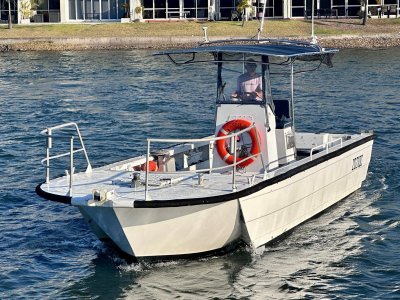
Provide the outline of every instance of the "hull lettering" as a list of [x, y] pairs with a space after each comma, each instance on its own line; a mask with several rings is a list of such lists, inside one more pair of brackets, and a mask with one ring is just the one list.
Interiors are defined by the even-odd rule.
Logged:
[[352, 168], [352, 170], [354, 170], [361, 167], [362, 165], [362, 161], [363, 155], [361, 155], [353, 159]]

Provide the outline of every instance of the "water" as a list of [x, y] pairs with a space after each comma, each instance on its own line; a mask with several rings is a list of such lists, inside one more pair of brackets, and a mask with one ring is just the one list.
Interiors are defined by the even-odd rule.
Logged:
[[296, 89], [297, 101], [296, 116], [298, 129], [303, 130], [353, 133], [365, 129], [374, 129], [377, 135], [368, 176], [362, 188], [322, 215], [295, 229], [286, 239], [275, 245], [253, 250], [243, 247], [223, 256], [192, 260], [180, 260], [162, 263], [131, 263], [122, 258], [110, 247], [99, 242], [88, 228], [76, 208], [40, 199], [34, 192], [35, 186], [44, 180], [44, 169], [39, 165], [45, 151], [44, 139], [38, 133], [46, 127], [70, 121], [79, 122], [92, 164], [98, 166], [143, 153], [145, 149], [144, 137], [200, 137], [212, 132], [215, 88], [212, 83], [206, 84], [212, 74], [212, 67], [202, 66], [193, 74], [190, 68], [172, 66], [167, 60], [150, 57], [146, 51], [94, 52], [26, 52], [0, 53], [0, 179], [0, 298], [75, 299], [216, 299], [220, 298], [283, 299], [400, 299], [400, 163], [400, 104], [400, 48], [372, 50], [346, 50], [336, 55], [333, 69], [298, 75]]

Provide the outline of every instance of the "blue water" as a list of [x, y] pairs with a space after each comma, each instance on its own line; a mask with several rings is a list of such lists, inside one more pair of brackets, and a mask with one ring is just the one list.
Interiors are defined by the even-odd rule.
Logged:
[[297, 98], [296, 117], [297, 130], [303, 130], [353, 133], [372, 128], [377, 134], [368, 176], [362, 188], [320, 216], [295, 229], [286, 239], [274, 245], [254, 250], [242, 247], [227, 255], [193, 260], [183, 260], [160, 263], [132, 263], [125, 260], [111, 247], [99, 242], [88, 228], [77, 209], [41, 199], [34, 192], [35, 186], [44, 180], [44, 170], [40, 163], [45, 154], [45, 143], [39, 132], [46, 127], [70, 121], [78, 121], [93, 165], [99, 166], [143, 153], [145, 149], [145, 137], [200, 137], [211, 133], [213, 129], [215, 87], [210, 80], [213, 75], [212, 67], [203, 65], [194, 72], [189, 68], [172, 66], [167, 60], [152, 57], [146, 51], [92, 52], [24, 52], [0, 53], [0, 299], [34, 298], [39, 299], [220, 299], [400, 299], [400, 125], [400, 48], [373, 50], [345, 50], [335, 56], [333, 69], [326, 69], [313, 73], [297, 75], [295, 90]]

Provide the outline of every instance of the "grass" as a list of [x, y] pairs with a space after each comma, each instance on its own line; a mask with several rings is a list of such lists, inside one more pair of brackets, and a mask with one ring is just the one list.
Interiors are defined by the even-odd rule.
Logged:
[[[95, 23], [73, 24], [22, 25], [14, 25], [12, 30], [8, 30], [7, 25], [0, 26], [0, 38], [38, 38], [61, 37], [151, 37], [174, 36], [203, 36], [202, 26], [207, 26], [209, 36], [225, 36], [246, 37], [255, 35], [259, 26], [259, 21], [246, 22], [243, 28], [240, 22], [222, 21], [224, 22], [203, 22], [187, 21], [185, 22], [161, 22], [139, 23]], [[375, 19], [369, 20], [366, 26], [361, 26], [361, 20], [357, 19], [321, 19], [315, 21], [315, 31], [317, 36], [341, 35], [348, 34], [354, 35], [388, 33], [400, 34], [400, 19]], [[311, 31], [311, 22], [308, 20], [266, 20], [264, 27], [263, 36], [276, 37], [309, 36]]]

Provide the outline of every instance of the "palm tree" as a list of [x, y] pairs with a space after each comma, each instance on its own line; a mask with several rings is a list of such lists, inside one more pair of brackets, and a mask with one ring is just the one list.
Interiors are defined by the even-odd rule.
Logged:
[[241, 1], [237, 4], [236, 9], [239, 14], [241, 16], [242, 24], [242, 28], [244, 25], [244, 23], [246, 19], [245, 13], [246, 15], [246, 8], [252, 7], [251, 6], [248, 0], [239, 0]]

